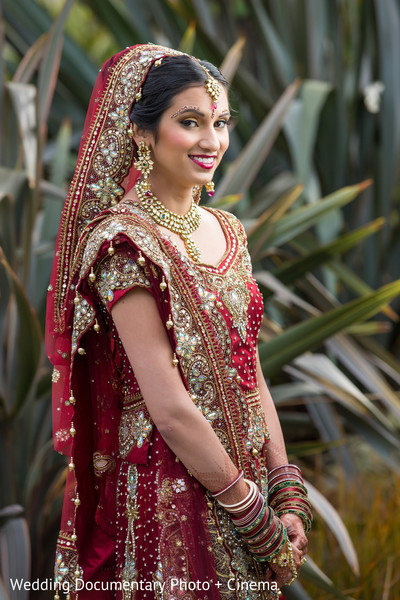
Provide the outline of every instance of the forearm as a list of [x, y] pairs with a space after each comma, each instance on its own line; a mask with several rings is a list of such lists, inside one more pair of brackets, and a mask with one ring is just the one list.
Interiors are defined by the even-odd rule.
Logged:
[[[176, 414], [171, 416], [158, 427], [162, 436], [167, 444], [195, 478], [211, 492], [217, 492], [230, 484], [237, 477], [238, 469], [222, 445], [212, 427], [195, 405], [186, 402], [178, 403], [175, 397]], [[242, 499], [247, 494], [248, 488], [241, 478], [235, 486], [220, 497], [223, 501], [235, 503]]]

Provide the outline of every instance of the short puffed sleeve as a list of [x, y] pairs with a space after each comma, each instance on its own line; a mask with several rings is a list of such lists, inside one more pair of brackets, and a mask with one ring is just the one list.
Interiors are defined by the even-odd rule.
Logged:
[[99, 297], [107, 309], [110, 311], [113, 305], [128, 291], [136, 287], [144, 288], [154, 295], [154, 279], [158, 279], [158, 271], [151, 261], [144, 257], [140, 251], [128, 243], [120, 243], [113, 251], [111, 255], [107, 252], [97, 263], [95, 272], [94, 287]]

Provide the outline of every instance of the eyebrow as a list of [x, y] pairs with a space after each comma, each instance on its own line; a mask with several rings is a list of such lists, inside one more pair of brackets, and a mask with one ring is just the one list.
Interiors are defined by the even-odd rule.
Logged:
[[190, 112], [195, 113], [201, 116], [204, 116], [204, 114], [200, 112], [200, 111], [198, 107], [190, 106], [184, 106], [176, 111], [175, 113], [171, 115], [171, 118], [174, 118], [184, 113]]
[[[207, 116], [198, 109], [199, 108], [191, 107], [182, 107], [184, 108], [180, 109], [173, 114], [172, 113], [171, 118], [174, 118], [183, 114], [188, 113], [193, 113], [203, 117]], [[230, 111], [227, 109], [218, 116], [220, 117], [227, 115], [230, 115]]]

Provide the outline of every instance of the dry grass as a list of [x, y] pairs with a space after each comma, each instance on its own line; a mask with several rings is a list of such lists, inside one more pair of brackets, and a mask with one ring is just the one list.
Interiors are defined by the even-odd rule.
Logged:
[[[315, 525], [310, 535], [309, 549], [310, 554], [322, 569], [344, 593], [361, 600], [400, 600], [400, 477], [374, 461], [368, 453], [364, 458], [361, 473], [349, 483], [341, 472], [331, 479], [331, 484], [327, 490], [326, 482], [320, 489], [330, 500], [337, 509], [347, 527], [356, 549], [360, 567], [360, 576], [355, 575], [348, 565], [334, 537], [327, 529], [319, 517], [315, 518]], [[318, 590], [311, 584], [303, 580], [303, 584], [314, 600], [331, 600], [332, 596]]]

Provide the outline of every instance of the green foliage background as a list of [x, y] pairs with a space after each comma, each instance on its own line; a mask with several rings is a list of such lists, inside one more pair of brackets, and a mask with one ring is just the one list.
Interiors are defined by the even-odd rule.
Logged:
[[[299, 582], [286, 592], [288, 599], [334, 598], [395, 599], [400, 593], [400, 578], [394, 567], [400, 560], [398, 493], [400, 462], [400, 327], [398, 318], [400, 243], [399, 197], [400, 93], [400, 0], [214, 0], [4, 0], [0, 8], [0, 126], [0, 480], [0, 560], [0, 600], [18, 597], [8, 589], [8, 577], [43, 578], [51, 576], [66, 464], [51, 448], [51, 374], [44, 354], [43, 333], [46, 294], [57, 227], [68, 184], [74, 168], [86, 109], [99, 66], [112, 54], [125, 46], [151, 41], [179, 48], [218, 64], [232, 82], [231, 98], [234, 115], [230, 148], [219, 170], [214, 204], [234, 211], [246, 226], [254, 268], [266, 304], [260, 342], [261, 361], [279, 412], [291, 458], [302, 465], [317, 518], [310, 542], [310, 559]], [[51, 598], [50, 592], [31, 593], [31, 597]], [[17, 600], [30, 597], [21, 591]]]

